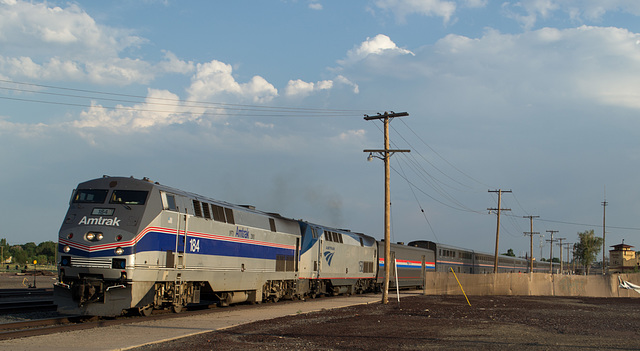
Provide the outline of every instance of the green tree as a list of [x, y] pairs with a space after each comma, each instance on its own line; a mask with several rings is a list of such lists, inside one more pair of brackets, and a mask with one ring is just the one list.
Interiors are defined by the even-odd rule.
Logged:
[[22, 245], [21, 245], [23, 249], [27, 254], [27, 256], [31, 257], [36, 255], [36, 253], [37, 245], [33, 242], [27, 242], [26, 244]]
[[591, 265], [595, 262], [596, 258], [602, 247], [603, 243], [603, 239], [600, 237], [596, 237], [593, 230], [589, 230], [578, 233], [579, 238], [579, 242], [574, 244], [574, 257], [582, 263], [585, 268], [586, 274], [589, 274], [589, 270]]
[[[51, 241], [47, 241], [40, 243], [37, 247], [35, 252], [37, 256], [42, 256], [51, 257], [51, 258], [55, 257], [57, 246], [55, 242]], [[47, 261], [54, 261], [51, 259], [47, 259]]]
[[513, 249], [509, 248], [511, 249], [508, 249], [506, 253], [502, 254], [503, 255], [513, 257], [517, 256], [514, 253]]

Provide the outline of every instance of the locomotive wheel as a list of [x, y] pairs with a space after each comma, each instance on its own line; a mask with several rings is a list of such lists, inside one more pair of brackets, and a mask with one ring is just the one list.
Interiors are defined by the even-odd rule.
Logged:
[[147, 317], [151, 315], [153, 310], [153, 305], [149, 305], [142, 307], [138, 308], [138, 312], [140, 316], [147, 316]]
[[173, 304], [175, 305], [172, 305], [171, 309], [173, 313], [180, 313], [183, 309], [183, 305], [177, 304]]

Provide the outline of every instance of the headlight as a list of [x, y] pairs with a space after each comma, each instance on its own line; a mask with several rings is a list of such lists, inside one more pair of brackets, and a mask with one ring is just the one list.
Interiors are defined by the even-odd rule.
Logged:
[[99, 241], [103, 239], [104, 237], [103, 233], [101, 232], [87, 232], [85, 235], [85, 239], [88, 241]]
[[63, 252], [66, 253], [70, 252], [70, 247], [67, 245], [66, 244], [63, 248]]
[[124, 249], [120, 247], [119, 247], [115, 249], [115, 254], [118, 255], [122, 255], [124, 253]]
[[72, 239], [73, 237], [73, 233], [70, 233], [67, 235], [67, 239]]

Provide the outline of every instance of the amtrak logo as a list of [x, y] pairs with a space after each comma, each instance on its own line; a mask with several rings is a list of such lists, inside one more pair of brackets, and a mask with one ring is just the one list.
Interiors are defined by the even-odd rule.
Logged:
[[326, 251], [324, 252], [324, 256], [326, 260], [328, 265], [330, 266], [334, 255], [335, 254], [334, 252]]
[[120, 221], [117, 217], [113, 218], [105, 218], [101, 217], [97, 218], [89, 218], [86, 216], [84, 216], [77, 225], [95, 225], [116, 226], [120, 226]]

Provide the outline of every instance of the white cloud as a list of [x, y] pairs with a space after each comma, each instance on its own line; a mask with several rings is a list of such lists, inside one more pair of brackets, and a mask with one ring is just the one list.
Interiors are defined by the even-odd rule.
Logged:
[[295, 80], [290, 80], [287, 85], [285, 89], [285, 96], [300, 96], [302, 97], [307, 96], [315, 92], [323, 90], [330, 90], [333, 86], [333, 81], [329, 80], [320, 81], [316, 83], [310, 82], [305, 82], [299, 79]]
[[190, 95], [189, 100], [202, 101], [207, 101], [211, 98], [230, 95], [237, 98], [246, 99], [255, 102], [268, 102], [278, 95], [277, 89], [263, 78], [259, 76], [255, 76], [247, 83], [238, 83], [232, 75], [232, 66], [216, 60], [202, 64], [197, 64], [196, 73], [192, 78], [191, 84], [187, 91]]
[[502, 34], [496, 31], [488, 31], [483, 37], [476, 39], [455, 35], [449, 35], [437, 42], [432, 51], [421, 53], [410, 68], [415, 74], [422, 75], [441, 87], [460, 85], [456, 89], [461, 95], [466, 91], [477, 91], [471, 98], [489, 103], [495, 99], [505, 99], [517, 104], [570, 104], [580, 101], [640, 109], [640, 82], [635, 79], [640, 73], [640, 35], [624, 29], [582, 26], [582, 27], [563, 30], [548, 28], [516, 35]]
[[471, 8], [479, 8], [487, 6], [488, 0], [464, 0], [463, 2], [464, 6]]
[[119, 51], [129, 47], [139, 45], [146, 40], [130, 34], [126, 31], [98, 25], [95, 20], [75, 4], [70, 4], [65, 8], [51, 6], [47, 3], [36, 3], [20, 1], [16, 1], [9, 3], [0, 3], [0, 43], [4, 44], [3, 54], [10, 57], [14, 49], [22, 53], [41, 53], [45, 47], [51, 56], [88, 58], [89, 57], [116, 57]]
[[454, 13], [456, 9], [456, 3], [452, 1], [434, 0], [379, 0], [375, 2], [376, 6], [384, 10], [388, 10], [393, 12], [399, 22], [404, 22], [407, 15], [416, 14], [428, 16], [435, 16], [442, 17], [444, 22], [448, 23], [451, 17]]
[[341, 75], [338, 75], [335, 79], [335, 81], [336, 83], [346, 85], [351, 87], [353, 92], [356, 94], [360, 93], [359, 92], [359, 86], [355, 83], [351, 81], [345, 77]]
[[319, 3], [315, 2], [312, 2], [308, 5], [310, 9], [315, 10], [321, 10], [323, 9], [323, 5]]
[[357, 47], [347, 52], [347, 59], [338, 61], [342, 65], [354, 63], [362, 60], [370, 56], [381, 56], [410, 55], [414, 55], [411, 51], [400, 48], [387, 36], [383, 34], [379, 34], [372, 38], [368, 38]]
[[31, 139], [42, 138], [50, 127], [47, 124], [41, 123], [32, 124], [28, 123], [16, 123], [10, 122], [6, 119], [0, 116], [0, 135], [5, 137], [12, 136], [21, 138], [26, 139]]
[[366, 141], [366, 131], [363, 129], [360, 129], [356, 130], [349, 130], [346, 132], [340, 133], [337, 137], [333, 138], [336, 141], [347, 142], [360, 145], [362, 144], [362, 142]]
[[165, 60], [160, 62], [157, 66], [161, 71], [165, 72], [185, 74], [193, 72], [195, 69], [195, 64], [191, 61], [187, 62], [179, 59], [175, 54], [169, 51], [163, 50], [165, 54]]
[[36, 3], [20, 1], [0, 1], [0, 45], [3, 49], [0, 58], [0, 73], [17, 77], [38, 78], [48, 80], [70, 80], [79, 81], [88, 80], [94, 83], [124, 85], [135, 83], [148, 83], [159, 73], [172, 72], [185, 73], [193, 70], [193, 64], [178, 60], [172, 53], [165, 53], [166, 60], [161, 62], [156, 66], [139, 58], [131, 58], [120, 56], [124, 50], [136, 48], [147, 41], [143, 38], [133, 35], [129, 31], [100, 25], [77, 5], [72, 3], [64, 7], [53, 6], [48, 3]]
[[633, 0], [522, 0], [515, 2], [504, 2], [502, 5], [507, 16], [516, 20], [527, 30], [531, 30], [541, 19], [544, 20], [552, 17], [555, 12], [567, 13], [572, 20], [580, 22], [589, 21], [593, 21], [597, 22], [601, 21], [604, 15], [609, 12], [620, 12], [629, 13], [633, 15], [640, 15], [640, 2]]
[[193, 108], [186, 106], [180, 101], [178, 96], [166, 90], [158, 90], [150, 89], [147, 97], [144, 102], [131, 106], [117, 105], [114, 110], [94, 103], [88, 110], [83, 111], [80, 115], [78, 120], [72, 122], [71, 126], [80, 130], [90, 129], [101, 130], [108, 130], [119, 134], [123, 134], [148, 130], [153, 127], [164, 126], [175, 124], [181, 124], [187, 121], [197, 120], [201, 114], [193, 113]]

